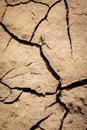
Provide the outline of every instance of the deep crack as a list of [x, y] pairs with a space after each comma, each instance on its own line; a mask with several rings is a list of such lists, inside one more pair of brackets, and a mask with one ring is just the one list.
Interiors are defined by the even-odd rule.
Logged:
[[27, 0], [29, 1], [15, 3], [16, 4], [10, 4], [7, 2], [6, 1], [7, 7], [11, 6], [10, 7], [18, 6], [22, 4], [27, 4], [31, 2], [31, 0]]
[[49, 115], [44, 118], [43, 118], [30, 128], [29, 130], [34, 130], [39, 127], [39, 125], [51, 116], [53, 114], [51, 114]]
[[14, 90], [21, 90], [23, 92], [27, 92], [28, 94], [28, 92], [35, 95], [39, 97], [43, 97], [46, 96], [42, 93], [38, 93], [36, 90], [29, 88], [21, 87], [23, 88], [19, 87], [15, 87], [11, 89]]
[[65, 110], [65, 112], [61, 121], [61, 122], [60, 126], [58, 130], [62, 130], [62, 129], [64, 122], [64, 121], [67, 116], [69, 112], [69, 109], [63, 101], [62, 103], [60, 96], [61, 98], [61, 91], [62, 93], [61, 89], [56, 98], [56, 102], [58, 102], [62, 107], [63, 105], [63, 107]]
[[17, 36], [8, 30], [8, 29], [0, 20], [0, 24], [1, 26], [4, 30], [6, 32], [15, 40], [20, 43], [26, 45], [34, 46], [39, 47], [40, 45], [36, 43], [31, 42], [26, 40], [21, 39]]
[[70, 30], [69, 15], [69, 8], [67, 0], [64, 0], [64, 2], [66, 10], [66, 18], [67, 28], [67, 32], [70, 44], [71, 52], [71, 56], [73, 54], [72, 43], [71, 35]]
[[73, 82], [70, 84], [66, 86], [64, 86], [60, 89], [63, 90], [70, 90], [77, 87], [80, 87], [87, 84], [87, 78], [84, 78], [84, 79]]
[[42, 48], [42, 46], [40, 46], [40, 54], [45, 63], [47, 67], [47, 68], [51, 73], [56, 80], [60, 81], [61, 79], [60, 75], [58, 75], [51, 65], [49, 61], [45, 55], [44, 54]]
[[[66, 104], [66, 103], [61, 100], [62, 95], [62, 91], [65, 90], [69, 90], [86, 85], [87, 85], [87, 78], [82, 79], [71, 83], [69, 85], [63, 86], [62, 85], [62, 81], [60, 76], [51, 65], [49, 60], [45, 55], [43, 50], [43, 46], [45, 44], [43, 39], [42, 36], [40, 38], [42, 45], [39, 45], [39, 43], [36, 43], [32, 42], [33, 38], [34, 37], [37, 30], [41, 24], [45, 19], [46, 21], [49, 14], [49, 13], [54, 6], [62, 1], [63, 0], [59, 0], [54, 3], [50, 6], [47, 4], [43, 2], [39, 2], [34, 0], [29, 0], [24, 2], [20, 2], [15, 4], [10, 4], [5, 0], [5, 1], [7, 5], [3, 14], [0, 23], [1, 26], [7, 34], [11, 37], [7, 44], [6, 48], [3, 50], [6, 51], [7, 47], [8, 47], [10, 42], [12, 38], [18, 42], [25, 45], [34, 46], [39, 48], [41, 58], [42, 58], [47, 68], [53, 77], [58, 81], [58, 85], [56, 87], [56, 91], [54, 92], [45, 92], [45, 94], [37, 92], [36, 89], [34, 89], [26, 87], [15, 87], [11, 88], [8, 84], [6, 84], [3, 80], [7, 74], [11, 72], [14, 68], [10, 70], [6, 73], [0, 78], [0, 84], [4, 85], [6, 87], [10, 90], [10, 94], [3, 99], [0, 100], [3, 104], [12, 104], [18, 101], [23, 92], [24, 92], [28, 93], [33, 94], [38, 97], [43, 97], [56, 94], [56, 98], [54, 102], [50, 105], [45, 108], [50, 107], [56, 104], [57, 102], [65, 111], [65, 112], [61, 120], [60, 126], [59, 126], [58, 130], [62, 130], [65, 118], [66, 118], [70, 111]], [[9, 30], [2, 21], [3, 21], [5, 14], [7, 10], [7, 7], [11, 6], [12, 7], [17, 6], [23, 4], [29, 4], [27, 3], [32, 2], [47, 6], [48, 8], [48, 9], [45, 15], [36, 25], [29, 41], [21, 39]], [[69, 8], [67, 0], [64, 0], [64, 2], [66, 10], [66, 16], [67, 32], [70, 44], [71, 51], [71, 55], [73, 53], [72, 42], [70, 30], [69, 15]], [[38, 128], [42, 129], [40, 130], [44, 130], [41, 126], [40, 128], [40, 124], [50, 117], [52, 114], [49, 115], [43, 118], [34, 124], [29, 130], [34, 130]], [[20, 91], [20, 93], [14, 100], [10, 101], [6, 101], [7, 98], [12, 94], [12, 90], [16, 90]], [[83, 113], [82, 113], [79, 107], [78, 106], [78, 111], [82, 114], [85, 114]], [[81, 13], [83, 14], [77, 14], [80, 15], [87, 15], [86, 13]], [[32, 64], [32, 62], [31, 61], [30, 63], [25, 66], [28, 66]], [[35, 72], [30, 74], [40, 74]], [[83, 100], [82, 100], [85, 105], [87, 106]], [[33, 11], [32, 14], [34, 15]], [[18, 76], [20, 75], [15, 75]]]
[[24, 5], [29, 3], [32, 2], [39, 4], [44, 5], [48, 7], [49, 7], [49, 5], [43, 2], [39, 2], [34, 0], [27, 0], [29, 1], [22, 2], [22, 1], [14, 4], [10, 4], [7, 2], [6, 1], [7, 7], [13, 7], [21, 5], [21, 4]]

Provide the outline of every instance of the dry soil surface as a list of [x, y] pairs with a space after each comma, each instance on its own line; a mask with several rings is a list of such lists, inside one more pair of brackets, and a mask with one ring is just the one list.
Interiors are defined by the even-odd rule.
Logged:
[[0, 130], [87, 130], [87, 0], [0, 0]]

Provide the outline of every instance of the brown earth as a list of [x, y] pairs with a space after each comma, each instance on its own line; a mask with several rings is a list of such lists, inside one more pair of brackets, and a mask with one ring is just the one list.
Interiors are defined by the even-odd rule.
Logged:
[[37, 0], [0, 0], [0, 130], [87, 130], [87, 0]]

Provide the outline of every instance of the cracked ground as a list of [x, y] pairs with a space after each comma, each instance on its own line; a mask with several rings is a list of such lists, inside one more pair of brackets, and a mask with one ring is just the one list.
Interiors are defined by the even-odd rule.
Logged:
[[85, 0], [21, 0], [0, 0], [0, 130], [87, 130], [87, 1]]

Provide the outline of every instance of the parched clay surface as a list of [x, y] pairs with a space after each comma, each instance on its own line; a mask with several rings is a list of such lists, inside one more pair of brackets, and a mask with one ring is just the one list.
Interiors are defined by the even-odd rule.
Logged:
[[87, 130], [87, 1], [85, 0], [21, 0], [0, 0], [0, 130]]

